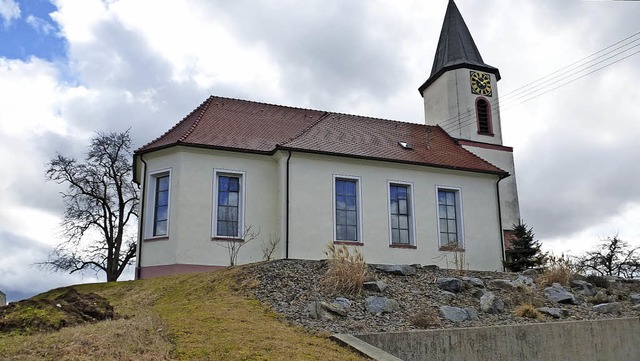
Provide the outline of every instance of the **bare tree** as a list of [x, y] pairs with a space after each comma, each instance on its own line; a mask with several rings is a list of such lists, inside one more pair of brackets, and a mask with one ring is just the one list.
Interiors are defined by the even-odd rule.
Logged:
[[135, 230], [130, 223], [136, 223], [138, 206], [138, 190], [132, 180], [132, 164], [131, 139], [128, 130], [122, 133], [99, 133], [92, 139], [84, 162], [58, 154], [47, 164], [46, 178], [57, 183], [68, 185], [68, 190], [62, 194], [66, 209], [63, 220], [61, 224], [65, 240], [58, 244], [47, 260], [39, 264], [55, 271], [64, 271], [72, 273], [89, 269], [99, 272], [104, 270], [108, 282], [115, 281], [119, 278], [126, 266], [131, 263], [136, 254]]
[[280, 238], [277, 238], [270, 234], [267, 242], [261, 239], [263, 259], [267, 261], [273, 260], [273, 256], [275, 252], [279, 246], [280, 242]]
[[248, 225], [250, 226], [245, 227], [241, 240], [232, 239], [227, 241], [223, 241], [217, 245], [227, 249], [229, 258], [229, 265], [234, 267], [237, 263], [237, 260], [240, 249], [247, 244], [252, 241], [258, 238], [260, 233], [260, 230], [255, 231], [252, 225]]
[[614, 276], [630, 278], [640, 275], [640, 247], [632, 247], [626, 242], [620, 239], [616, 236], [607, 238], [601, 241], [594, 251], [588, 251], [585, 255], [576, 258], [576, 265], [580, 272], [593, 273], [602, 276]]

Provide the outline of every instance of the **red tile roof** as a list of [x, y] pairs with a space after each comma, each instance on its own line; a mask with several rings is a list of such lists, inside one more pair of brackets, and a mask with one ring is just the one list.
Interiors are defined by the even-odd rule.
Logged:
[[[440, 127], [409, 123], [351, 115], [267, 104], [242, 100], [211, 96], [164, 135], [136, 150], [136, 155], [176, 145], [184, 145], [270, 154], [280, 149], [398, 162], [498, 174], [506, 177], [506, 172], [468, 151], [461, 146]], [[398, 142], [407, 142], [413, 149], [404, 149]]]

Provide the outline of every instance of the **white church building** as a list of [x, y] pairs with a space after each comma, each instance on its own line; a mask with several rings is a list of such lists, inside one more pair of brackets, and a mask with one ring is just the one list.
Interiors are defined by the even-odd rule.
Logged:
[[[449, 1], [430, 77], [418, 88], [424, 102], [425, 122], [418, 124], [211, 96], [163, 135], [140, 148], [134, 153], [134, 176], [142, 191], [136, 278], [147, 278], [166, 274], [200, 271], [229, 265], [228, 245], [246, 242], [238, 253], [238, 264], [263, 260], [263, 246], [271, 240], [280, 240], [273, 256], [277, 258], [323, 259], [329, 242], [357, 247], [368, 263], [418, 263], [452, 267], [454, 255], [464, 255], [465, 267], [478, 270], [502, 270], [505, 239], [519, 218], [519, 210], [512, 148], [503, 145], [497, 86], [500, 74], [497, 68], [485, 64], [454, 2]], [[249, 243], [243, 238], [248, 227], [261, 233]]]

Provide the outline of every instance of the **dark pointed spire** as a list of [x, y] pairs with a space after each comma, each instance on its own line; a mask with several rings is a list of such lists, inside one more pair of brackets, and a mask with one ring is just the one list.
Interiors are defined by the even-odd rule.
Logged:
[[419, 89], [420, 93], [446, 71], [461, 68], [468, 68], [476, 70], [484, 71], [495, 74], [498, 81], [501, 78], [498, 69], [489, 65], [485, 64], [465, 23], [458, 9], [453, 0], [449, 0], [438, 44], [430, 77]]

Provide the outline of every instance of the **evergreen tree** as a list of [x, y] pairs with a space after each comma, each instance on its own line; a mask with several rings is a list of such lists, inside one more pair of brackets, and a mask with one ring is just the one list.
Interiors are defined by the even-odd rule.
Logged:
[[510, 249], [506, 249], [506, 261], [503, 263], [506, 269], [513, 272], [519, 272], [532, 267], [541, 266], [544, 262], [545, 255], [541, 250], [541, 245], [539, 241], [534, 240], [534, 235], [532, 227], [529, 227], [520, 220], [516, 226], [514, 223], [512, 230], [514, 233], [514, 239], [512, 240]]

